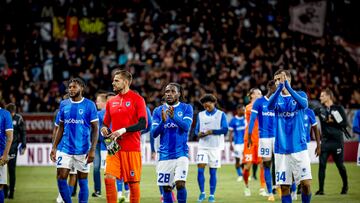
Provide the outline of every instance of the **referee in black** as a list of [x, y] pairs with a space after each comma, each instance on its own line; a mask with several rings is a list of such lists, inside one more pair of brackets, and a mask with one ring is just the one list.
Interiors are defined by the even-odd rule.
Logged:
[[346, 130], [346, 126], [348, 125], [346, 115], [344, 109], [341, 105], [335, 105], [334, 102], [335, 100], [333, 92], [327, 88], [321, 92], [320, 97], [320, 101], [322, 105], [320, 108], [316, 109], [316, 113], [320, 119], [322, 135], [321, 138], [321, 153], [319, 158], [319, 162], [320, 162], [318, 175], [319, 181], [319, 189], [314, 195], [324, 195], [324, 187], [325, 173], [327, 161], [328, 158], [331, 154], [342, 179], [343, 185], [341, 192], [341, 194], [347, 194], [348, 188], [348, 181], [346, 169], [344, 165], [344, 133]]
[[23, 117], [19, 114], [16, 113], [16, 105], [12, 103], [8, 103], [10, 104], [6, 105], [6, 109], [11, 113], [13, 124], [13, 141], [9, 151], [9, 157], [10, 159], [7, 165], [8, 165], [9, 181], [8, 193], [7, 198], [12, 199], [14, 198], [15, 181], [16, 181], [15, 173], [17, 154], [19, 149], [20, 154], [24, 154], [26, 147], [26, 128], [25, 123]]

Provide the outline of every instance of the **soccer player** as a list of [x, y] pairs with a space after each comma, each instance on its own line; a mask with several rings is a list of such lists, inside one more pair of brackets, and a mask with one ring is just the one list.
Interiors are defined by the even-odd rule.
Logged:
[[[276, 89], [275, 82], [272, 80], [267, 83], [267, 94], [264, 96], [256, 100], [252, 107], [249, 126], [248, 131], [248, 140], [251, 140], [251, 136], [253, 131], [254, 124], [256, 119], [258, 120], [259, 132], [259, 139], [258, 156], [261, 157], [264, 171], [264, 175], [267, 189], [268, 201], [275, 201], [274, 196], [272, 190], [272, 178], [270, 169], [271, 167], [271, 160], [273, 153], [274, 140], [275, 132], [275, 114], [273, 110], [269, 110], [267, 107], [270, 97]], [[249, 142], [252, 143], [252, 141]]]
[[[130, 189], [130, 202], [135, 203], [140, 202], [140, 184], [142, 165], [141, 160], [140, 137], [140, 131], [146, 128], [147, 119], [145, 101], [141, 96], [130, 89], [130, 85], [132, 81], [132, 74], [129, 72], [124, 70], [120, 70], [115, 72], [112, 84], [113, 86], [113, 91], [117, 93], [117, 95], [106, 102], [106, 110], [104, 118], [104, 127], [101, 128], [102, 135], [107, 136], [117, 142], [121, 149], [113, 155], [108, 155], [106, 160], [105, 177], [106, 194], [108, 203], [117, 203], [117, 192], [115, 184], [116, 178], [121, 179], [123, 178], [125, 183], [129, 183]], [[112, 133], [108, 130], [110, 126]]]
[[357, 166], [360, 166], [360, 110], [357, 110], [354, 116], [353, 121], [353, 126], [352, 128], [354, 133], [358, 135], [359, 141], [357, 157]]
[[237, 173], [238, 176], [237, 181], [242, 181], [243, 179], [241, 168], [242, 161], [244, 148], [244, 136], [246, 124], [246, 121], [244, 117], [245, 107], [241, 104], [237, 106], [236, 114], [231, 120], [229, 124], [229, 134], [230, 150], [234, 152], [235, 160], [235, 166]]
[[14, 191], [16, 179], [15, 168], [16, 170], [16, 163], [18, 151], [22, 155], [24, 154], [26, 147], [26, 131], [25, 122], [23, 118], [20, 114], [16, 113], [16, 105], [13, 103], [9, 103], [11, 104], [6, 105], [6, 109], [10, 112], [13, 120], [13, 140], [12, 144], [10, 148], [9, 157], [11, 158], [8, 163], [9, 181], [9, 189], [8, 198], [13, 200], [14, 196]]
[[[95, 156], [93, 166], [94, 166], [93, 173], [94, 187], [94, 191], [92, 194], [93, 197], [101, 197], [101, 177], [100, 173], [101, 167], [101, 151], [105, 149], [106, 149], [103, 136], [98, 136], [98, 141], [96, 147]], [[106, 93], [99, 93], [96, 98], [96, 105], [98, 110], [97, 113], [99, 120], [99, 131], [102, 126], [101, 126], [103, 122], [105, 111], [106, 101], [107, 101], [106, 97]]]
[[[72, 194], [74, 193], [74, 190], [77, 184], [77, 172], [74, 167], [75, 166], [71, 166], [71, 168], [69, 174], [68, 187], [69, 185], [69, 193]], [[52, 135], [52, 141], [54, 144], [54, 142], [59, 125], [60, 120], [59, 119], [59, 111], [56, 111], [56, 115], [54, 123], [54, 127]], [[62, 203], [64, 202], [61, 196], [60, 191], [56, 200], [57, 203]], [[64, 139], [61, 139], [59, 144], [58, 145], [58, 149], [59, 149], [61, 149], [64, 141]], [[67, 94], [62, 98], [66, 99], [68, 98]], [[59, 150], [56, 152], [60, 154]]]
[[224, 150], [224, 136], [228, 130], [228, 124], [226, 118], [226, 116], [224, 112], [216, 108], [217, 100], [215, 96], [211, 94], [205, 94], [200, 100], [205, 110], [200, 112], [198, 115], [197, 121], [195, 129], [195, 135], [197, 135], [199, 139], [198, 150], [196, 160], [198, 168], [198, 176], [197, 176], [200, 193], [198, 200], [198, 202], [204, 201], [206, 196], [204, 189], [205, 178], [204, 173], [206, 165], [210, 166], [209, 167], [210, 177], [210, 194], [208, 200], [210, 202], [215, 202], [215, 198], [214, 194], [216, 189], [217, 179], [216, 175], [217, 169], [221, 167], [221, 151]]
[[[249, 129], [249, 125], [245, 127], [247, 128], [245, 129], [244, 146], [244, 154], [243, 163], [244, 165], [243, 174], [245, 186], [244, 193], [245, 196], [251, 196], [251, 192], [249, 187], [248, 184], [250, 173], [250, 171], [252, 164], [259, 164], [261, 161], [258, 156], [259, 131], [258, 128], [258, 120], [257, 118], [254, 122], [253, 129], [250, 140], [248, 134]], [[260, 89], [256, 88], [252, 88], [249, 92], [250, 102], [245, 108], [245, 118], [247, 123], [250, 123], [251, 110], [255, 101], [262, 96]], [[260, 191], [261, 193], [265, 192], [262, 183]], [[260, 173], [260, 179], [261, 181], [263, 176]]]
[[4, 109], [0, 108], [0, 203], [4, 203], [5, 196], [4, 193], [4, 187], [7, 183], [7, 167], [6, 165], [9, 160], [8, 156], [13, 138], [13, 125], [11, 116], [10, 112]]
[[[97, 110], [94, 102], [83, 97], [82, 94], [85, 86], [82, 80], [78, 78], [69, 79], [68, 89], [70, 99], [63, 100], [60, 104], [59, 113], [59, 125], [50, 155], [52, 161], [56, 162], [57, 168], [57, 176], [58, 188], [65, 203], [72, 202], [67, 180], [71, 167], [74, 167], [78, 174], [80, 190], [78, 197], [80, 202], [88, 202], [88, 193], [89, 195], [88, 182], [89, 164], [93, 161], [95, 154], [95, 150], [98, 138], [98, 121]], [[62, 146], [58, 150], [58, 145], [63, 138], [64, 140]]]
[[163, 187], [163, 197], [165, 203], [172, 203], [172, 190], [174, 182], [177, 190], [177, 199], [179, 203], [185, 203], [187, 199], [187, 192], [185, 184], [188, 173], [188, 168], [189, 162], [188, 153], [189, 149], [187, 143], [188, 137], [193, 119], [193, 110], [192, 106], [183, 102], [183, 91], [181, 86], [177, 83], [169, 83], [165, 88], [165, 103], [153, 110], [153, 122], [151, 132], [151, 136], [155, 137], [160, 137], [159, 156], [159, 161], [157, 165], [157, 185]]
[[287, 70], [278, 70], [274, 75], [275, 83], [277, 87], [276, 92], [269, 98], [268, 109], [275, 111], [276, 130], [275, 137], [275, 149], [274, 147], [275, 157], [276, 183], [281, 186], [282, 196], [282, 203], [292, 202], [290, 191], [290, 185], [292, 184], [293, 176], [297, 185], [300, 181], [302, 192], [302, 202], [306, 203], [311, 201], [311, 193], [310, 186], [312, 177], [311, 172], [310, 159], [307, 151], [306, 134], [304, 126], [304, 120], [305, 110], [308, 106], [308, 102], [306, 94], [301, 91], [294, 91], [291, 87], [291, 73]]

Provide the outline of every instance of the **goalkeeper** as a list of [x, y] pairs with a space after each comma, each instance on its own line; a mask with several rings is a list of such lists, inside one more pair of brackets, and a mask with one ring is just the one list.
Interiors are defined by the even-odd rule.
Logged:
[[[144, 99], [138, 94], [133, 91], [129, 88], [132, 80], [132, 76], [130, 72], [123, 70], [115, 72], [112, 84], [113, 86], [113, 91], [117, 93], [117, 95], [107, 101], [103, 125], [100, 132], [105, 136], [117, 142], [120, 150], [114, 149], [111, 147], [117, 147], [116, 143], [106, 140], [107, 146], [109, 153], [106, 159], [105, 176], [106, 199], [108, 203], [117, 203], [117, 191], [115, 185], [116, 178], [120, 179], [123, 178], [125, 183], [129, 183], [130, 189], [130, 203], [136, 203], [140, 202], [140, 182], [142, 165], [141, 161], [140, 138], [140, 131], [146, 128], [147, 118], [146, 108]], [[111, 127], [112, 132], [107, 128]]]

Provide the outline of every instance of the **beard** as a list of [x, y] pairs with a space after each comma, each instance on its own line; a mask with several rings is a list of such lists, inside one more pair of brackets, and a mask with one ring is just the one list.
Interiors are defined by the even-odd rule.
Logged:
[[81, 92], [79, 91], [77, 92], [72, 96], [70, 93], [69, 96], [72, 100], [73, 99], [80, 96], [81, 94]]

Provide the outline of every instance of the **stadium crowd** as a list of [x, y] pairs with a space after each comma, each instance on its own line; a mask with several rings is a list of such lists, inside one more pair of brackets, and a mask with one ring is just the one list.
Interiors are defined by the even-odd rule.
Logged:
[[[234, 111], [237, 104], [250, 102], [246, 94], [252, 86], [265, 90], [266, 83], [277, 69], [282, 68], [290, 69], [294, 75], [293, 87], [305, 90], [311, 100], [318, 99], [321, 89], [327, 87], [333, 89], [340, 103], [346, 107], [356, 107], [352, 94], [355, 87], [359, 86], [359, 68], [346, 50], [334, 40], [334, 36], [341, 34], [342, 22], [338, 16], [328, 14], [323, 37], [317, 38], [288, 30], [289, 6], [297, 1], [277, 3], [277, 1], [251, 1], [233, 0], [228, 2], [220, 1], [185, 1], [168, 5], [162, 1], [108, 1], [101, 3], [97, 1], [69, 1], [65, 0], [51, 1], [10, 1], [1, 2], [2, 23], [0, 53], [0, 102], [5, 103], [13, 102], [19, 106], [20, 112], [54, 112], [67, 88], [63, 81], [76, 76], [81, 77], [87, 84], [86, 96], [93, 99], [99, 90], [111, 90], [111, 72], [118, 68], [130, 70], [137, 78], [133, 83], [133, 88], [143, 96], [151, 109], [161, 104], [161, 88], [170, 81], [182, 84], [185, 90], [186, 99], [193, 104], [196, 113], [201, 107], [199, 100], [204, 93], [216, 94], [221, 108], [227, 111]], [[80, 36], [76, 41], [63, 37], [59, 39], [51, 36], [49, 41], [42, 37], [43, 30], [37, 26], [39, 22], [52, 22], [53, 16], [103, 17], [103, 22], [118, 22], [120, 27], [115, 41], [107, 40], [106, 33], [100, 37], [88, 36]], [[25, 17], [20, 22], [15, 18], [18, 12], [22, 12]]]

